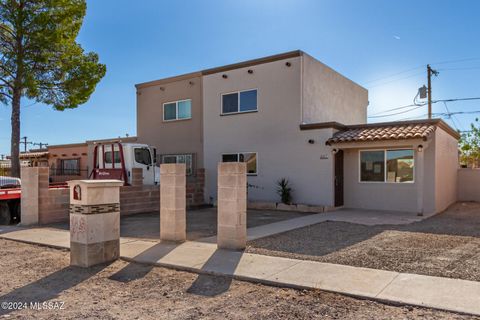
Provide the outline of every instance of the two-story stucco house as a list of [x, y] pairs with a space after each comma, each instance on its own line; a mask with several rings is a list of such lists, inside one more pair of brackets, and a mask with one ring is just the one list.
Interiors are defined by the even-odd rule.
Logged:
[[395, 210], [417, 212], [439, 212], [455, 200], [457, 157], [456, 147], [458, 134], [440, 120], [415, 121], [404, 123], [367, 124], [368, 91], [302, 51], [294, 51], [286, 53], [136, 85], [137, 91], [137, 133], [139, 141], [156, 146], [159, 151], [159, 162], [187, 162], [188, 174], [195, 175], [196, 169], [204, 167], [206, 175], [205, 202], [214, 202], [216, 198], [217, 164], [222, 161], [247, 161], [249, 192], [249, 201], [279, 202], [276, 182], [283, 177], [288, 178], [293, 188], [293, 198], [296, 203], [334, 207], [342, 206], [359, 208]]

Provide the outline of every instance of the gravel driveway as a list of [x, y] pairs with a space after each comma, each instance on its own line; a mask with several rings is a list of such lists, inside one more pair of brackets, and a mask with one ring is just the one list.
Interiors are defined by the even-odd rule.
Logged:
[[268, 237], [249, 242], [247, 252], [287, 257], [378, 269], [480, 281], [480, 203], [457, 203], [444, 212], [425, 220], [407, 225], [392, 225], [368, 226], [342, 222], [326, 222]]
[[63, 304], [61, 310], [50, 309], [36, 310], [28, 309], [14, 311], [0, 308], [0, 317], [11, 319], [220, 319], [403, 319], [480, 319], [479, 318], [421, 308], [392, 306], [366, 300], [361, 300], [315, 290], [298, 290], [273, 287], [233, 280], [229, 278], [200, 275], [120, 261], [111, 264], [84, 269], [69, 266], [69, 253], [65, 251], [8, 241], [0, 239], [0, 302], [50, 302], [52, 306]]

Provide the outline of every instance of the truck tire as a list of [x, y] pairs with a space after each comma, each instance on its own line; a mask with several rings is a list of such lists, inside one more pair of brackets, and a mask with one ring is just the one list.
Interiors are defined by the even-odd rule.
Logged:
[[7, 225], [11, 223], [11, 215], [9, 206], [7, 201], [0, 201], [0, 225]]

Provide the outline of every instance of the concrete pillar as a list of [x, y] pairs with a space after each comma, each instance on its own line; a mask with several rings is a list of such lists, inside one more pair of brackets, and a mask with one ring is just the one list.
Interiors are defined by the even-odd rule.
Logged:
[[132, 168], [131, 173], [131, 185], [134, 186], [142, 186], [143, 184], [143, 169], [141, 168]]
[[186, 240], [186, 168], [185, 164], [161, 164], [160, 169], [160, 238], [161, 240], [182, 242]]
[[119, 180], [73, 180], [75, 181], [67, 181], [70, 189], [70, 264], [75, 266], [88, 267], [98, 264], [113, 261], [118, 259], [120, 250], [119, 237], [120, 239], [120, 216], [119, 189], [124, 183]]
[[40, 216], [40, 201], [42, 193], [49, 188], [49, 167], [21, 167], [21, 190], [22, 194], [21, 205], [21, 225], [25, 226], [38, 224]]
[[246, 167], [246, 163], [218, 163], [218, 211], [217, 215], [218, 221], [217, 244], [219, 248], [235, 250], [243, 250], [246, 246], [246, 239], [247, 233], [246, 228], [247, 188]]

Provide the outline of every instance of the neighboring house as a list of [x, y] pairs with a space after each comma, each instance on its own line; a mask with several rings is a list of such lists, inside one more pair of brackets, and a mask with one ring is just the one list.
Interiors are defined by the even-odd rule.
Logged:
[[[375, 128], [380, 131], [395, 127], [395, 123], [376, 125], [365, 124], [367, 120], [368, 91], [300, 50], [136, 85], [137, 91], [137, 140], [157, 147], [161, 162], [185, 162], [192, 173], [198, 168], [206, 168], [205, 201], [214, 202], [216, 198], [217, 163], [223, 161], [243, 161], [247, 163], [249, 189], [248, 196], [250, 201], [279, 202], [276, 182], [283, 177], [288, 178], [293, 188], [293, 200], [297, 203], [330, 207], [341, 206], [361, 208], [429, 212], [440, 210], [452, 201], [453, 193], [445, 183], [455, 186], [455, 178], [449, 174], [457, 169], [456, 152], [457, 134], [443, 122], [427, 121], [428, 133], [419, 140], [415, 134], [417, 122], [410, 122], [396, 139], [384, 139], [385, 134], [371, 139], [384, 142], [370, 144], [360, 139], [343, 143], [342, 136]], [[370, 148], [381, 148], [377, 153], [359, 152]], [[422, 156], [429, 164], [424, 173]], [[408, 151], [389, 152], [384, 149], [399, 149]], [[361, 160], [365, 168], [363, 174], [359, 168]], [[423, 195], [416, 195], [421, 188]], [[422, 141], [421, 149], [417, 141]]]
[[64, 182], [69, 180], [82, 179], [88, 178], [89, 173], [87, 147], [87, 143], [73, 143], [75, 144], [52, 145], [48, 145], [48, 165], [50, 168], [50, 178], [51, 182]]

